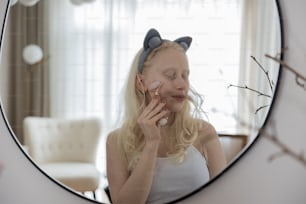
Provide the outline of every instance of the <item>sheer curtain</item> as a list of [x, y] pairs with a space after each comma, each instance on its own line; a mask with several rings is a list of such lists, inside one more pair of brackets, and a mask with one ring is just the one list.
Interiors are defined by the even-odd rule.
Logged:
[[103, 1], [103, 3], [99, 1], [88, 5], [76, 6], [67, 1], [57, 0], [48, 1], [50, 34], [49, 39], [51, 43], [50, 48], [52, 55], [50, 59], [51, 69], [51, 116], [58, 117], [73, 117], [96, 116], [105, 118], [104, 123], [107, 124], [111, 119], [112, 110], [108, 108], [114, 104], [113, 94], [118, 90], [118, 82], [125, 73], [121, 71], [122, 67], [127, 67], [122, 61], [127, 61], [127, 56], [122, 50], [126, 51], [126, 35], [128, 36], [130, 24], [128, 20], [114, 21], [114, 16], [122, 15], [120, 17], [129, 19], [133, 18], [133, 10], [131, 1]]
[[[234, 118], [227, 116], [233, 114], [237, 109], [237, 91], [233, 89], [229, 91], [227, 87], [228, 83], [237, 83], [238, 79], [240, 43], [240, 24], [241, 20], [240, 9], [240, 0], [197, 0], [193, 1], [185, 0], [156, 0], [152, 1], [134, 0], [99, 0], [79, 6], [72, 5], [69, 0], [51, 0], [46, 2], [45, 13], [48, 17], [50, 50], [50, 112], [52, 117], [78, 118], [95, 116], [102, 119], [103, 127], [103, 136], [106, 136], [113, 127], [120, 112], [121, 91], [134, 56], [142, 45], [144, 36], [148, 29], [153, 27], [159, 30], [163, 38], [170, 39], [175, 39], [182, 36], [189, 35], [193, 37], [193, 44], [188, 52], [191, 74], [190, 78], [192, 86], [205, 97], [203, 108], [207, 113], [209, 121], [215, 125], [216, 129], [220, 132], [236, 131], [237, 126]], [[101, 160], [101, 171], [105, 172], [105, 156], [104, 141], [102, 141], [100, 150]], [[215, 113], [215, 106], [222, 110]]]
[[[230, 131], [235, 129], [235, 120], [228, 117], [223, 112], [231, 113], [236, 111], [236, 91], [226, 89], [228, 83], [237, 83], [238, 77], [240, 26], [240, 0], [223, 0], [219, 1], [207, 0], [188, 1], [184, 0], [172, 1], [150, 1], [132, 0], [98, 1], [80, 6], [75, 6], [68, 1], [54, 0], [46, 4], [50, 33], [49, 38], [50, 44], [51, 90], [51, 116], [58, 117], [74, 117], [97, 116], [102, 118], [105, 130], [111, 129], [120, 109], [120, 92], [133, 57], [142, 45], [144, 35], [149, 28], [153, 27], [158, 29], [164, 38], [173, 39], [186, 35], [192, 36], [194, 41], [188, 53], [190, 59], [191, 77], [191, 82], [198, 92], [202, 93], [205, 100], [203, 109], [208, 112], [208, 119], [217, 126], [220, 131]], [[223, 108], [220, 113], [213, 113], [214, 107]], [[228, 105], [223, 104], [225, 97]]]
[[[243, 86], [245, 85], [268, 95], [273, 96], [274, 84], [278, 74], [278, 64], [265, 57], [265, 54], [276, 55], [280, 50], [280, 27], [276, 5], [274, 0], [259, 0], [255, 1], [251, 0], [244, 0], [242, 8], [242, 20], [240, 62], [239, 84]], [[240, 90], [238, 96], [238, 102], [239, 106], [238, 117], [243, 124], [238, 124], [240, 129], [247, 134], [250, 135], [250, 140], [256, 136], [258, 129], [262, 124], [268, 112], [269, 108], [263, 108], [256, 113], [257, 109], [266, 105], [270, 105], [272, 98], [263, 96], [258, 96], [258, 94], [247, 90]], [[254, 56], [259, 62], [269, 73], [270, 81], [267, 78], [263, 71], [259, 67], [251, 57]], [[272, 82], [272, 90], [270, 89], [270, 82]]]

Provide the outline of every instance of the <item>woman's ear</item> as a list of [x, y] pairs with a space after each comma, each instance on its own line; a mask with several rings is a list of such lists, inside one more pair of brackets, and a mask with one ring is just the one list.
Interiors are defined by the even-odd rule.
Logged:
[[142, 93], [143, 95], [146, 91], [146, 89], [144, 84], [143, 83], [143, 75], [139, 74], [137, 74], [136, 77], [136, 89]]

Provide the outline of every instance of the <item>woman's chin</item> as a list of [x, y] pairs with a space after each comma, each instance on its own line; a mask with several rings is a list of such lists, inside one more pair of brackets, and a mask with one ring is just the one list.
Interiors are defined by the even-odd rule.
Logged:
[[177, 104], [175, 105], [174, 105], [170, 107], [168, 107], [169, 111], [175, 113], [182, 111], [183, 107], [183, 103], [182, 105]]

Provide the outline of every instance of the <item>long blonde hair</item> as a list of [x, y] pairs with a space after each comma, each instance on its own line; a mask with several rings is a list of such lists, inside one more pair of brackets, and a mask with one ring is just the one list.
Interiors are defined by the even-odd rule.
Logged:
[[[136, 80], [136, 76], [138, 73], [138, 62], [140, 54], [143, 50], [141, 49], [134, 58], [125, 88], [124, 103], [125, 103], [122, 127], [119, 132], [119, 141], [126, 155], [129, 166], [129, 170], [132, 171], [137, 162], [145, 144], [145, 139], [137, 123], [137, 119], [142, 112], [144, 107], [146, 106], [146, 102], [145, 95], [139, 91], [137, 89], [135, 85]], [[198, 117], [202, 113], [201, 109], [202, 101], [202, 97], [190, 88], [187, 101], [180, 112], [175, 114], [173, 125], [175, 132], [175, 137], [170, 138], [170, 148], [168, 154], [170, 156], [174, 156], [178, 162], [183, 161], [186, 148], [192, 144], [198, 136], [199, 129], [201, 128], [201, 123]], [[151, 52], [144, 63], [143, 72], [150, 68], [151, 60], [155, 54], [161, 50], [169, 48], [179, 49], [184, 53], [184, 49], [176, 43], [171, 41], [165, 41], [157, 48]]]

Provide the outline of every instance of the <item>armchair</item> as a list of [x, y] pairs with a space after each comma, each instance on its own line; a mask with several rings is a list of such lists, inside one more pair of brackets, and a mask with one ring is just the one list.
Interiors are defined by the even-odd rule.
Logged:
[[28, 148], [29, 154], [33, 159], [47, 174], [69, 187], [79, 192], [83, 192], [92, 191], [95, 199], [95, 191], [99, 185], [100, 174], [95, 164], [98, 144], [101, 133], [101, 122], [97, 119], [63, 119], [36, 117], [26, 117], [23, 122], [24, 138], [25, 144]]

